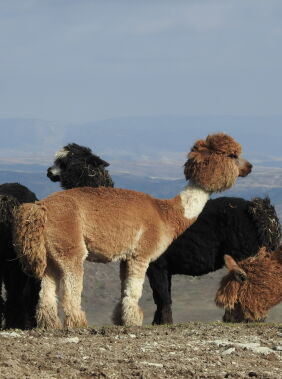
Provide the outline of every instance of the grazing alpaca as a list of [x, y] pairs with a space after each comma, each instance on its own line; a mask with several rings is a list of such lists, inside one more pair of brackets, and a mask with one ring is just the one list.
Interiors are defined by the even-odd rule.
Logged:
[[36, 305], [38, 301], [39, 283], [35, 278], [29, 278], [23, 271], [12, 244], [12, 228], [13, 216], [20, 204], [28, 202], [35, 202], [37, 199], [34, 193], [24, 186], [17, 183], [5, 183], [0, 186], [0, 281], [0, 291], [4, 283], [6, 292], [6, 301], [4, 302], [1, 296], [0, 303], [2, 304], [1, 315], [1, 322], [4, 318], [4, 328], [25, 328], [35, 326], [35, 315]]
[[92, 153], [91, 149], [73, 143], [67, 145], [62, 149], [56, 153], [53, 166], [49, 167], [47, 171], [47, 176], [54, 182], [60, 182], [63, 189], [68, 189], [85, 186], [96, 187], [102, 186], [107, 187], [113, 187], [114, 184], [107, 170], [104, 168], [110, 165], [98, 156]]
[[63, 286], [63, 305], [65, 316], [64, 326], [68, 327], [83, 326], [87, 324], [84, 313], [81, 309], [81, 296], [83, 276], [83, 263], [86, 258], [91, 261], [104, 263], [120, 260], [121, 299], [115, 309], [113, 319], [116, 324], [129, 325], [142, 325], [143, 314], [138, 304], [142, 291], [145, 274], [149, 263], [160, 256], [172, 241], [195, 221], [208, 199], [211, 192], [220, 191], [231, 187], [239, 176], [246, 176], [251, 170], [251, 164], [239, 157], [242, 147], [229, 136], [219, 133], [196, 142], [188, 156], [184, 171], [186, 179], [190, 181], [187, 187], [175, 198], [167, 200], [156, 199], [144, 193], [129, 190], [100, 187], [96, 188], [84, 187], [58, 192], [34, 204], [22, 205], [16, 215], [14, 231], [14, 242], [25, 270], [42, 279], [40, 295], [37, 311], [38, 326], [47, 328], [60, 327], [60, 321], [58, 317], [56, 295], [60, 281]]
[[215, 300], [217, 305], [225, 309], [225, 313], [223, 321], [230, 322], [235, 322], [264, 321], [270, 308], [279, 303], [282, 299], [282, 245], [278, 249], [273, 252], [268, 252], [265, 248], [261, 248], [256, 256], [249, 258], [237, 263], [228, 254], [224, 257], [226, 265], [230, 272], [222, 278]]
[[150, 263], [147, 273], [157, 308], [154, 317], [153, 324], [172, 323], [171, 296], [171, 276], [177, 274], [199, 276], [222, 268], [224, 264], [224, 254], [228, 253], [237, 260], [241, 260], [257, 253], [260, 247], [265, 246], [270, 250], [274, 250], [279, 246], [281, 235], [280, 223], [274, 208], [268, 198], [262, 199], [257, 198], [250, 201], [239, 198], [222, 197], [213, 200], [209, 200], [195, 223], [173, 242], [165, 252], [155, 261]]

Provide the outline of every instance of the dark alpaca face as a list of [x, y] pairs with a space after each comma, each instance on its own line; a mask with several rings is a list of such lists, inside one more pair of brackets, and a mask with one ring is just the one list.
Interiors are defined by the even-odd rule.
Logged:
[[219, 133], [208, 136], [205, 140], [198, 140], [194, 145], [188, 155], [188, 160], [185, 164], [184, 173], [187, 180], [191, 180], [195, 184], [208, 192], [219, 192], [227, 189], [234, 185], [238, 176], [244, 177], [251, 172], [252, 166], [249, 162], [240, 157], [241, 151], [241, 146], [231, 137], [223, 133]]
[[89, 167], [93, 170], [94, 169], [101, 169], [109, 166], [109, 164], [96, 155], [92, 153], [91, 149], [74, 143], [66, 145], [63, 149], [58, 151], [55, 155], [55, 160], [53, 165], [47, 169], [47, 176], [51, 181], [56, 182], [61, 181], [63, 175], [75, 165], [82, 168], [85, 167]]

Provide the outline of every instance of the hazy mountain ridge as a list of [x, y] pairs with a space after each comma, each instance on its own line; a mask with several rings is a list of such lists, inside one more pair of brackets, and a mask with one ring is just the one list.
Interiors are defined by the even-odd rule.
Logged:
[[86, 123], [66, 124], [49, 121], [29, 119], [6, 119], [0, 118], [1, 138], [0, 143], [0, 159], [20, 157], [23, 159], [35, 162], [47, 163], [58, 148], [67, 143], [74, 142], [91, 147], [96, 153], [113, 162], [117, 160], [153, 160], [160, 157], [175, 160], [177, 154], [177, 159], [181, 159], [180, 164], [184, 163], [185, 157], [195, 140], [203, 138], [208, 134], [222, 131], [230, 134], [240, 142], [246, 155], [256, 157], [261, 165], [261, 159], [267, 161], [271, 157], [277, 157], [281, 156], [280, 140], [282, 136], [282, 116], [257, 117], [227, 116], [161, 116], [151, 117], [127, 117], [111, 119]]

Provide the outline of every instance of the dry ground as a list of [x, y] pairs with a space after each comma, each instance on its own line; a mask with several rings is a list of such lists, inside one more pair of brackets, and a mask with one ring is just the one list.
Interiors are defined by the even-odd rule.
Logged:
[[118, 378], [161, 378], [282, 378], [282, 325], [265, 324], [225, 325], [219, 322], [211, 323], [192, 323], [155, 327], [150, 326], [140, 327], [107, 327], [71, 330], [65, 331], [44, 331], [40, 330], [26, 331], [12, 330], [0, 332], [1, 349], [0, 358], [0, 378]]

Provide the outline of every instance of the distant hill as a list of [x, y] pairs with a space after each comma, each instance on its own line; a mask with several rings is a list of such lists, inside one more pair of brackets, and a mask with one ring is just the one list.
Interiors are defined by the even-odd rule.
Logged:
[[118, 160], [128, 161], [133, 160], [154, 160], [157, 156], [169, 159], [176, 158], [180, 165], [184, 163], [185, 155], [196, 139], [203, 138], [208, 134], [222, 131], [230, 134], [242, 144], [246, 155], [266, 160], [274, 156], [281, 156], [282, 116], [270, 117], [196, 116], [157, 116], [155, 117], [126, 117], [93, 122], [85, 124], [65, 124], [41, 120], [27, 119], [0, 119], [1, 138], [0, 143], [0, 158], [33, 158], [33, 163], [49, 159], [57, 149], [69, 142], [75, 142], [89, 146], [113, 163]]
[[[282, 219], [282, 168], [260, 167], [256, 167], [248, 177], [244, 178], [239, 178], [236, 185], [229, 190], [213, 195], [213, 197], [226, 196], [235, 196], [250, 199], [257, 196], [262, 197], [269, 196], [276, 207], [281, 219]], [[111, 173], [116, 187], [130, 189], [148, 193], [157, 198], [170, 198], [177, 195], [183, 188], [186, 183], [184, 178], [175, 179], [171, 179], [138, 175], [130, 173], [115, 172]], [[0, 183], [9, 182], [18, 182], [25, 185], [35, 192], [38, 198], [43, 198], [56, 191], [62, 190], [58, 184], [50, 181], [46, 175], [47, 166], [31, 165], [12, 165], [6, 166], [2, 164], [0, 167]]]

